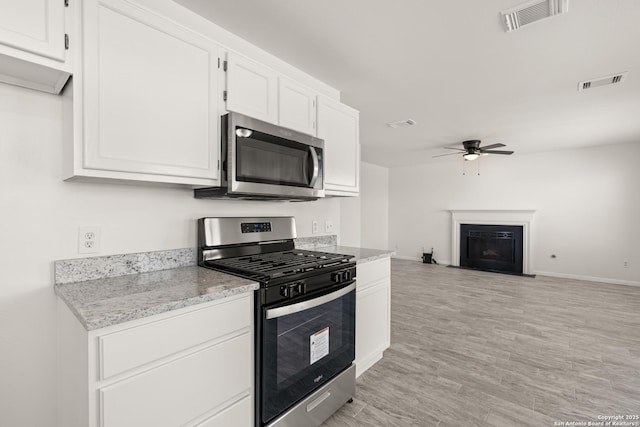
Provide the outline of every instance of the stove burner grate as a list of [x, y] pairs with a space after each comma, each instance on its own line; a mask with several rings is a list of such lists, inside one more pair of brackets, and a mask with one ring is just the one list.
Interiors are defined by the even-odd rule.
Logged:
[[340, 254], [336, 254], [321, 252], [301, 250], [291, 250], [289, 251], [277, 252], [227, 258], [213, 261], [207, 261], [206, 265], [218, 268], [225, 271], [229, 271], [253, 278], [261, 279], [266, 278], [270, 279], [305, 272], [349, 262], [353, 258]]

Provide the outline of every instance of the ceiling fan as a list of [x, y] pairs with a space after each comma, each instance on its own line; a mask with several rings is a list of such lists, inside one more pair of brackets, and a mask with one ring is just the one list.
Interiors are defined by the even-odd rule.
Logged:
[[459, 151], [455, 153], [450, 153], [433, 156], [433, 158], [463, 153], [463, 158], [468, 161], [476, 160], [481, 154], [493, 154], [510, 155], [514, 153], [514, 151], [498, 150], [493, 149], [496, 148], [505, 147], [505, 144], [498, 143], [489, 145], [482, 147], [480, 146], [481, 142], [480, 140], [470, 140], [461, 142], [464, 148], [452, 147], [444, 147], [444, 148]]

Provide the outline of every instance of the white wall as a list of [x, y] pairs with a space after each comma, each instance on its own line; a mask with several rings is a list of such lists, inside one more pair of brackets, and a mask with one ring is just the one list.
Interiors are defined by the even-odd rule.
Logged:
[[203, 216], [290, 215], [297, 217], [298, 236], [310, 236], [312, 219], [334, 221], [334, 233], [340, 234], [340, 201], [336, 199], [297, 203], [195, 200], [191, 190], [127, 185], [62, 182], [61, 98], [0, 83], [0, 394], [0, 426], [18, 426], [45, 427], [53, 425], [55, 410], [55, 375], [56, 353], [55, 322], [55, 296], [53, 292], [53, 260], [81, 257], [77, 253], [77, 235], [79, 226], [100, 226], [102, 232], [101, 255], [191, 247], [196, 245], [196, 219]]
[[[480, 157], [480, 176], [476, 174], [476, 162], [467, 163], [466, 175], [462, 175], [462, 162], [451, 158], [418, 167], [393, 168], [390, 172], [390, 238], [390, 246], [397, 249], [398, 255], [418, 259], [422, 247], [429, 250], [433, 245], [437, 261], [449, 263], [451, 250], [451, 221], [448, 209], [536, 209], [534, 239], [534, 263], [537, 273], [636, 284], [640, 284], [640, 192], [638, 188], [640, 173], [637, 160], [640, 156], [640, 143], [635, 143], [524, 155]], [[623, 268], [624, 260], [629, 262], [629, 268]]]
[[340, 198], [341, 212], [341, 232], [339, 237], [338, 244], [344, 246], [350, 246], [357, 247], [361, 246], [361, 229], [360, 225], [361, 221], [361, 197], [345, 197]]
[[388, 231], [389, 223], [388, 219], [389, 203], [389, 172], [388, 168], [361, 162], [360, 167], [360, 192], [359, 197], [349, 197], [341, 199], [341, 231], [339, 245], [379, 249], [388, 249]]
[[360, 221], [361, 235], [361, 247], [387, 250], [389, 247], [388, 233], [389, 229], [389, 170], [388, 168], [366, 163], [361, 163], [361, 187], [360, 191], [361, 207]]

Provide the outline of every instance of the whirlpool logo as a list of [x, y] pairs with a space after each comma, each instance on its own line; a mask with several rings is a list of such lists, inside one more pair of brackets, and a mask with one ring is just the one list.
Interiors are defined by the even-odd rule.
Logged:
[[320, 375], [314, 379], [314, 383], [318, 383], [319, 382], [323, 379], [323, 375], [322, 374]]

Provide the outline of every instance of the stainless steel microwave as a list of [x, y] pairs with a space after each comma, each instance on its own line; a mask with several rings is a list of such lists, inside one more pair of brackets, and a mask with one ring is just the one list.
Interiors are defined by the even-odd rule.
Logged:
[[221, 187], [214, 187], [195, 189], [195, 198], [240, 198], [256, 200], [313, 200], [324, 197], [324, 142], [319, 138], [258, 120], [238, 113], [231, 112], [221, 118], [221, 156], [222, 162]]

